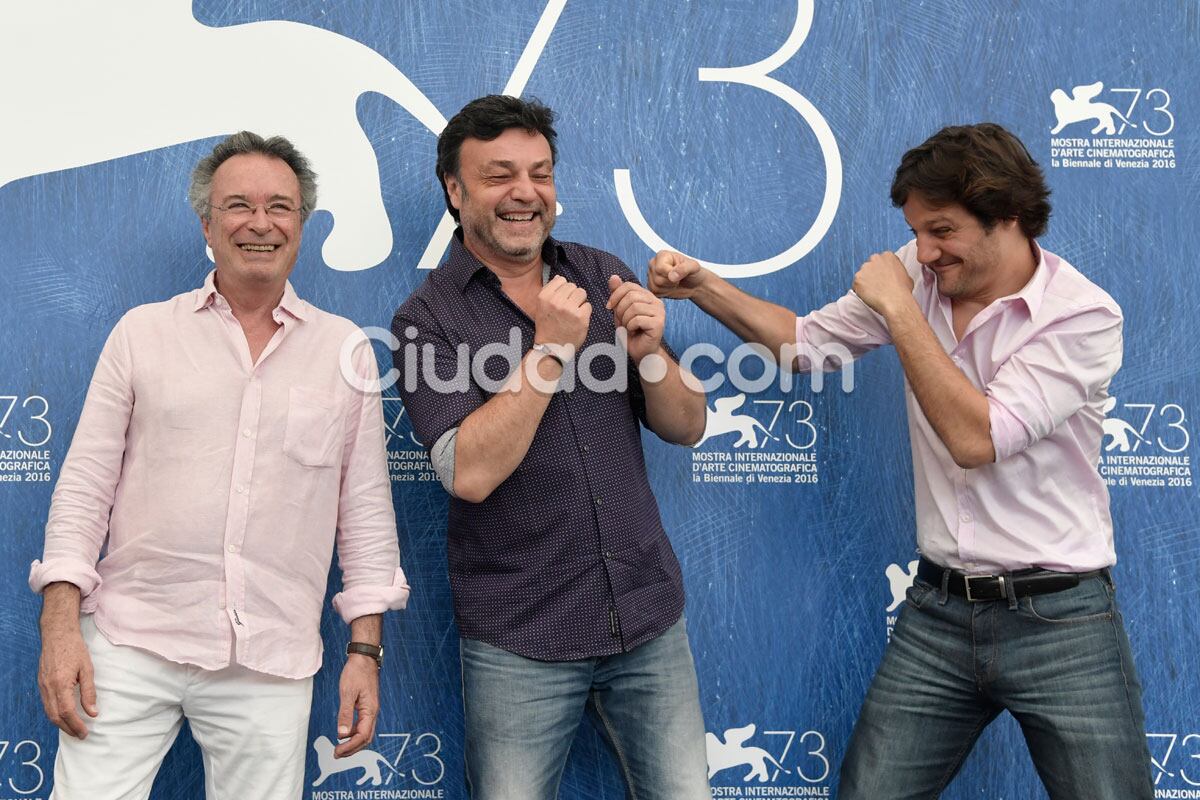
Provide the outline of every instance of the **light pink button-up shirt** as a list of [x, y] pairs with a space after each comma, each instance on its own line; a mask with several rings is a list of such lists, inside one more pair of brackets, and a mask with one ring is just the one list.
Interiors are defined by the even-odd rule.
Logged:
[[[915, 283], [913, 294], [939, 342], [972, 384], [987, 395], [996, 462], [971, 470], [959, 468], [922, 411], [906, 379], [905, 386], [914, 475], [918, 548], [932, 562], [973, 573], [995, 573], [1029, 567], [1085, 572], [1115, 563], [1108, 492], [1097, 468], [1102, 437], [1103, 407], [1110, 381], [1122, 362], [1122, 313], [1114, 300], [1064, 260], [1041, 249], [1033, 278], [1021, 291], [993, 302], [973, 319], [959, 342], [953, 331], [951, 302], [938, 293], [935, 276], [917, 261], [915, 241], [896, 251]], [[855, 357], [892, 341], [884, 320], [852, 292], [797, 321], [797, 342], [802, 346], [842, 345]]]
[[[365, 338], [349, 320], [324, 312], [299, 299], [289, 283], [273, 316], [280, 326], [255, 365], [241, 328], [210, 274], [203, 288], [131, 310], [117, 324], [102, 351], [71, 446], [53, 494], [43, 560], [32, 565], [29, 581], [35, 592], [56, 581], [69, 581], [81, 588], [84, 612], [94, 612], [97, 627], [112, 643], [143, 648], [176, 662], [218, 670], [233, 661], [251, 669], [288, 678], [308, 677], [321, 666], [319, 624], [333, 547], [337, 545], [344, 587], [332, 602], [344, 620], [404, 607], [410, 592], [401, 569], [378, 395], [359, 393], [341, 375], [338, 356], [347, 337]], [[378, 374], [369, 345], [355, 348], [352, 369], [369, 380]]]

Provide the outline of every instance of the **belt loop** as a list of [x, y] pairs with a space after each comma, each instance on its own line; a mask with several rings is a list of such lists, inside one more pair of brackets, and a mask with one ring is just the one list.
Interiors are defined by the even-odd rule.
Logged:
[[1005, 595], [1009, 602], [1009, 608], [1013, 611], [1017, 610], [1018, 606], [1018, 600], [1015, 591], [1013, 576], [1011, 572], [1006, 572], [1001, 579], [1002, 579]]
[[951, 574], [951, 570], [948, 568], [942, 568], [941, 584], [939, 594], [939, 605], [944, 605], [948, 602], [949, 588], [949, 581]]

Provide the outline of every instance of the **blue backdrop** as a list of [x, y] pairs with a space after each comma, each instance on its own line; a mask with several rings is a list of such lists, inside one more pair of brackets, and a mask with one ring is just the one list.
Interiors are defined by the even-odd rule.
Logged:
[[[886, 197], [899, 155], [945, 124], [992, 120], [1013, 129], [1047, 171], [1055, 212], [1043, 242], [1114, 295], [1126, 314], [1125, 365], [1115, 379], [1101, 468], [1109, 478], [1117, 536], [1116, 580], [1143, 681], [1155, 781], [1161, 797], [1200, 797], [1200, 702], [1196, 701], [1200, 505], [1191, 470], [1200, 387], [1200, 356], [1193, 331], [1200, 279], [1189, 254], [1200, 249], [1197, 227], [1200, 6], [1193, 0], [1015, 0], [626, 0], [331, 2], [133, 0], [118, 4], [6, 3], [0, 14], [0, 519], [0, 627], [7, 643], [0, 657], [0, 798], [48, 796], [57, 738], [36, 696], [38, 599], [24, 585], [30, 561], [39, 556], [49, 498], [103, 340], [125, 309], [197, 287], [210, 267], [185, 191], [189, 169], [217, 138], [242, 127], [292, 136], [322, 173], [323, 207], [309, 223], [293, 282], [302, 297], [364, 325], [383, 325], [444, 251], [443, 200], [433, 172], [436, 131], [468, 99], [503, 90], [537, 96], [559, 112], [558, 236], [616, 252], [644, 277], [646, 261], [662, 241], [715, 265], [749, 291], [804, 312], [843, 293], [865, 257], [908, 240], [905, 222]], [[857, 364], [854, 388], [771, 385], [747, 394], [725, 384], [708, 398], [743, 404], [725, 417], [758, 422], [753, 439], [714, 429], [694, 451], [645, 440], [653, 484], [687, 580], [689, 630], [697, 660], [716, 797], [833, 796], [840, 759], [915, 559], [911, 470], [899, 367], [888, 349]], [[392, 765], [376, 787], [360, 767], [327, 775], [310, 756], [304, 798], [463, 798], [457, 640], [445, 567], [446, 496], [431, 474], [393, 392], [384, 400], [404, 566], [415, 590], [408, 611], [387, 617], [382, 719], [372, 749]], [[1044, 797], [1015, 723], [1002, 717], [984, 737], [946, 797]], [[563, 779], [563, 798], [622, 798], [619, 778], [595, 730], [584, 728]], [[328, 610], [322, 626], [330, 662], [317, 677], [310, 740], [333, 733], [344, 626]], [[731, 353], [735, 340], [689, 304], [668, 303], [667, 335], [677, 350], [708, 341]], [[201, 767], [195, 744], [183, 736], [161, 769], [154, 798], [198, 797]], [[783, 766], [754, 772], [757, 747]], [[703, 377], [725, 370], [705, 361]]]

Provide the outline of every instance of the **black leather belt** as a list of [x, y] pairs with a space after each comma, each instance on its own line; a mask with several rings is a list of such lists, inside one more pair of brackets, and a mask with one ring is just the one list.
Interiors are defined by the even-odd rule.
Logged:
[[947, 585], [948, 592], [974, 602], [999, 600], [1008, 598], [1010, 590], [1017, 597], [1052, 593], [1075, 587], [1083, 580], [1108, 574], [1107, 569], [1078, 573], [1066, 573], [1033, 568], [1002, 575], [967, 575], [961, 572], [943, 567], [921, 557], [918, 564], [917, 577], [928, 584], [941, 589], [944, 573], [949, 573]]

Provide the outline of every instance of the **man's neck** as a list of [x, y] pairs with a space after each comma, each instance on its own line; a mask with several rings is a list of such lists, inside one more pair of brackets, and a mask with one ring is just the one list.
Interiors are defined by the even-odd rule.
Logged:
[[1039, 260], [1033, 240], [1025, 239], [1027, 246], [1014, 248], [1007, 256], [1002, 259], [996, 271], [997, 279], [985, 288], [975, 297], [966, 297], [951, 301], [954, 306], [963, 305], [981, 310], [1000, 298], [1010, 296], [1022, 290], [1032, 279], [1036, 271]]
[[244, 325], [250, 325], [273, 322], [273, 313], [281, 301], [286, 284], [286, 279], [281, 283], [243, 284], [222, 276], [219, 269], [215, 279], [217, 289], [229, 304], [234, 317]]

